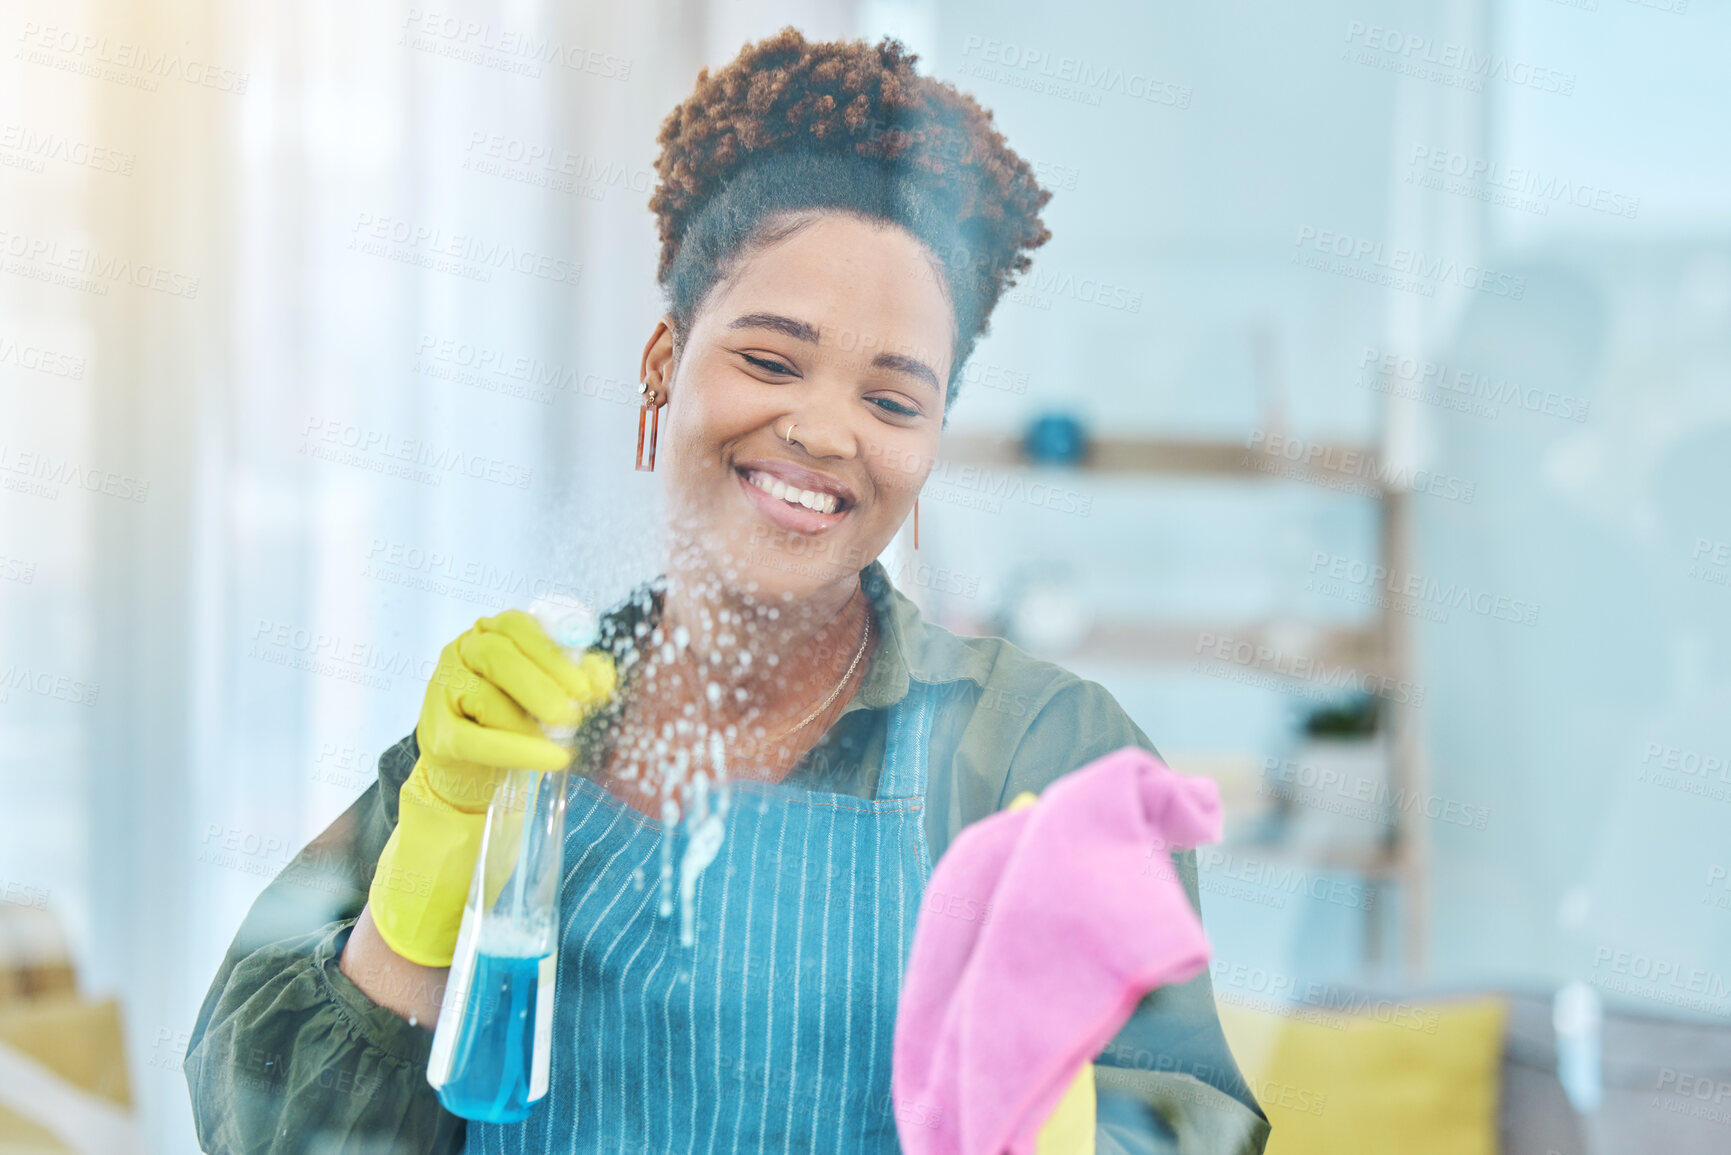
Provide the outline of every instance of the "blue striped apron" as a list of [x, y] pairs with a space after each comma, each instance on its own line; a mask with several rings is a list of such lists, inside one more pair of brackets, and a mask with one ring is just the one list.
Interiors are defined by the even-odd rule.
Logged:
[[[636, 811], [588, 779], [573, 775], [560, 899], [562, 917], [548, 1092], [525, 1120], [510, 1124], [466, 1123], [465, 1152], [492, 1155], [606, 1153], [898, 1152], [896, 1122], [889, 1095], [893, 1032], [901, 979], [931, 863], [923, 826], [928, 742], [937, 688], [911, 681], [908, 694], [889, 710], [884, 762], [875, 799], [816, 792], [785, 784], [735, 781], [722, 850], [696, 880], [694, 944], [680, 945], [678, 911], [666, 919], [657, 913], [663, 824]], [[686, 834], [677, 830], [673, 861], [678, 863]]]

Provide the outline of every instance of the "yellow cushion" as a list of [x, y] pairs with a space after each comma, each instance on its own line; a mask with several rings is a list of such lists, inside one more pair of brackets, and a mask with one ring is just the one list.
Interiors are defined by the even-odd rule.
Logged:
[[[10, 1003], [0, 1010], [0, 1041], [30, 1057], [61, 1078], [125, 1108], [132, 1103], [126, 1059], [120, 1002], [112, 998], [92, 1001], [73, 995]], [[177, 1046], [156, 1041], [152, 1064], [178, 1069], [186, 1043], [183, 1036]]]
[[[123, 1108], [132, 1105], [119, 1003], [113, 998], [90, 1002], [73, 994], [8, 1003], [0, 1008], [0, 1042], [39, 1064], [48, 1073]], [[28, 1116], [0, 1105], [0, 1155], [71, 1155], [76, 1149], [45, 1124], [39, 1112]], [[150, 1062], [153, 1067], [179, 1067], [186, 1036], [180, 1035], [177, 1044], [157, 1039]]]
[[1234, 1055], [1273, 1126], [1267, 1155], [1380, 1155], [1397, 1150], [1404, 1155], [1496, 1155], [1501, 1056], [1506, 1009], [1502, 1000], [1490, 997], [1419, 1003], [1380, 1001], [1356, 1013], [1334, 1013], [1302, 1005], [1280, 1015], [1223, 1002], [1217, 1010]]

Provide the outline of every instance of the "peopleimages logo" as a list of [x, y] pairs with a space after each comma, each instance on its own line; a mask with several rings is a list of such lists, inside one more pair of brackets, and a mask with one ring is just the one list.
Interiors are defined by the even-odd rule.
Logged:
[[1471, 504], [1476, 494], [1476, 482], [1433, 470], [1391, 466], [1374, 452], [1332, 446], [1254, 429], [1247, 438], [1246, 449], [1257, 452], [1254, 458], [1247, 453], [1241, 462], [1259, 470], [1370, 496], [1382, 489], [1404, 489]]
[[483, 130], [470, 132], [462, 168], [488, 175], [495, 175], [562, 192], [577, 193], [593, 199], [603, 199], [609, 189], [626, 189], [639, 194], [647, 194], [654, 183], [654, 174], [645, 167], [630, 168], [614, 160], [604, 159], [548, 144], [529, 141]]
[[11, 881], [0, 882], [0, 902], [47, 910], [50, 893], [48, 889], [29, 886]]
[[473, 234], [452, 232], [390, 216], [360, 212], [347, 243], [349, 250], [453, 273], [481, 281], [490, 281], [492, 269], [506, 269], [551, 282], [574, 285], [581, 283], [582, 263], [485, 239]]
[[20, 450], [0, 442], [0, 487], [56, 500], [61, 486], [102, 493], [122, 500], [142, 503], [148, 498], [149, 482], [109, 470], [85, 467], [67, 458], [58, 458], [46, 451]]
[[1344, 55], [1355, 62], [1479, 91], [1487, 78], [1565, 96], [1574, 93], [1575, 75], [1521, 61], [1512, 61], [1501, 53], [1488, 53], [1454, 41], [1438, 41], [1433, 37], [1355, 20], [1348, 22]]
[[964, 72], [1095, 105], [1101, 104], [1100, 93], [1106, 92], [1181, 109], [1189, 108], [1192, 92], [1190, 86], [1159, 76], [1151, 70], [1125, 69], [1067, 55], [1054, 56], [1046, 50], [1020, 47], [1014, 43], [968, 34], [962, 50]]
[[[1278, 909], [1286, 908], [1286, 897], [1296, 895], [1353, 909], [1370, 910], [1377, 904], [1377, 890], [1360, 882], [1328, 876], [1286, 863], [1251, 857], [1240, 857], [1217, 846], [1202, 846], [1195, 850], [1199, 889]], [[1173, 877], [1171, 867], [1151, 862], [1143, 863], [1140, 874]], [[1246, 886], [1231, 886], [1232, 882], [1242, 882]]]
[[422, 682], [430, 681], [437, 669], [437, 660], [333, 633], [259, 617], [248, 641], [248, 657], [268, 663], [303, 670], [379, 689], [390, 689], [393, 677], [406, 676]]
[[527, 489], [533, 476], [532, 468], [416, 438], [409, 438], [335, 419], [308, 417], [304, 424], [300, 453], [324, 460], [364, 468], [431, 484], [439, 484], [448, 472], [509, 487]]
[[1350, 777], [1337, 767], [1322, 766], [1269, 756], [1264, 761], [1264, 778], [1258, 787], [1258, 793], [1333, 813], [1341, 813], [1389, 826], [1402, 814], [1420, 814], [1431, 820], [1479, 830], [1487, 829], [1490, 810], [1435, 795], [1417, 793], [1403, 786], [1392, 790], [1387, 782], [1363, 776]]
[[[1343, 1020], [1352, 1017], [1367, 1017], [1381, 1023], [1430, 1034], [1436, 1033], [1440, 1019], [1440, 1013], [1428, 1007], [1372, 995], [1356, 989], [1348, 989], [1315, 980], [1301, 980], [1283, 973], [1216, 959], [1211, 965], [1211, 978], [1217, 994], [1223, 1001], [1243, 1001], [1242, 994], [1260, 996], [1267, 1000], [1263, 1005], [1276, 1013], [1288, 1014], [1304, 1008], [1312, 1008], [1327, 1018], [1306, 1020], [1331, 1025], [1344, 1025]], [[1232, 1000], [1223, 997], [1240, 991], [1240, 999]]]
[[448, 596], [473, 603], [506, 607], [509, 603], [550, 596], [568, 597], [592, 604], [601, 599], [597, 591], [473, 558], [465, 559], [449, 553], [374, 537], [362, 563], [361, 576], [380, 581]]
[[41, 131], [16, 123], [9, 123], [0, 128], [0, 154], [10, 154], [29, 163], [24, 166], [33, 171], [45, 171], [44, 161], [54, 160], [75, 167], [127, 176], [132, 175], [136, 154], [104, 147], [56, 133]]
[[412, 49], [534, 78], [542, 76], [542, 65], [551, 64], [605, 79], [629, 81], [633, 61], [606, 52], [544, 36], [530, 31], [496, 27], [491, 23], [410, 7], [405, 18], [399, 43]]
[[83, 378], [87, 362], [86, 358], [50, 349], [37, 345], [21, 344], [15, 340], [0, 335], [0, 365], [9, 365], [50, 375], [79, 380]]
[[551, 404], [557, 390], [618, 404], [640, 404], [637, 384], [554, 363], [539, 357], [477, 343], [422, 334], [416, 349], [415, 370], [424, 376], [544, 404]]
[[1731, 565], [1731, 541], [1697, 537], [1690, 555], [1691, 564], [1687, 572], [1688, 576], [1711, 584], [1726, 585], [1731, 584], [1731, 571], [1726, 568]]
[[1601, 946], [1595, 949], [1593, 984], [1614, 992], [1635, 995], [1682, 1009], [1722, 1016], [1731, 1013], [1731, 977], [1702, 968], [1687, 966], [1675, 959], [1657, 958], [1640, 953]]
[[0, 228], [0, 252], [6, 259], [4, 267], [6, 272], [106, 296], [108, 283], [122, 283], [187, 299], [196, 299], [200, 284], [198, 277], [148, 263], [141, 263], [78, 245], [62, 245], [59, 241], [32, 234]]
[[[1422, 685], [1359, 668], [1347, 663], [1333, 664], [1311, 655], [1290, 653], [1256, 641], [1203, 631], [1197, 635], [1191, 669], [1196, 672], [1211, 673], [1206, 663], [1210, 661], [1240, 667], [1247, 674], [1266, 674], [1331, 691], [1350, 690], [1379, 696], [1402, 705], [1422, 706], [1426, 693]], [[1252, 680], [1254, 684], [1276, 684]]]
[[[1519, 197], [1531, 198], [1540, 215], [1547, 215], [1550, 203], [1565, 202], [1576, 207], [1615, 216], [1636, 218], [1640, 202], [1640, 198], [1541, 172], [1530, 167], [1513, 165], [1436, 146], [1419, 144], [1413, 146], [1409, 159], [1408, 184], [1417, 174], [1422, 184], [1427, 176], [1434, 179], [1425, 186], [1451, 192], [1462, 192], [1481, 187], [1488, 191], [1501, 190], [1514, 195], [1509, 207], [1528, 207]], [[1445, 177], [1464, 182], [1464, 188], [1442, 183]]]
[[[1360, 360], [1361, 382], [1375, 391], [1427, 400], [1441, 397], [1445, 408], [1466, 408], [1471, 406], [1476, 415], [1496, 417], [1496, 410], [1473, 405], [1478, 402], [1506, 406], [1574, 422], [1585, 422], [1589, 409], [1589, 401], [1552, 390], [1540, 390], [1471, 368], [1394, 352], [1366, 344]], [[1413, 387], [1402, 391], [1402, 385]]]
[[1706, 891], [1702, 900], [1703, 904], [1717, 907], [1721, 909], [1731, 910], [1731, 872], [1723, 864], [1715, 864], [1709, 867], [1706, 884]]
[[15, 664], [0, 672], [0, 702], [8, 701], [11, 691], [18, 690], [48, 698], [86, 706], [94, 706], [100, 690], [100, 686], [67, 676]]
[[1651, 1109], [1698, 1118], [1722, 1124], [1731, 1123], [1731, 1081], [1711, 1074], [1703, 1075], [1662, 1066], [1657, 1077], [1655, 1091], [1665, 1093], [1649, 1103]]
[[149, 47], [113, 40], [106, 36], [26, 20], [19, 38], [20, 47], [14, 57], [81, 75], [120, 83], [154, 92], [162, 79], [178, 80], [188, 84], [243, 95], [248, 90], [249, 73], [215, 65], [183, 55], [179, 50], [152, 51]]
[[[1339, 583], [1370, 589], [1379, 589], [1396, 597], [1397, 604], [1386, 608], [1399, 608], [1399, 600], [1444, 610], [1463, 609], [1480, 616], [1529, 626], [1535, 624], [1540, 609], [1539, 604], [1454, 581], [1443, 582], [1420, 574], [1323, 551], [1314, 551], [1305, 588], [1333, 596], [1340, 596]], [[1447, 621], [1446, 613], [1436, 620]]]
[[[1426, 291], [1436, 284], [1448, 284], [1518, 301], [1524, 297], [1525, 279], [1452, 258], [1428, 257], [1419, 250], [1402, 247], [1387, 249], [1382, 242], [1303, 225], [1295, 238], [1293, 262], [1349, 276], [1357, 276], [1393, 287]], [[1326, 263], [1329, 257], [1338, 259], [1332, 266]]]
[[1731, 755], [1700, 751], [1656, 741], [1646, 743], [1636, 778], [1640, 782], [1717, 801], [1731, 802]]

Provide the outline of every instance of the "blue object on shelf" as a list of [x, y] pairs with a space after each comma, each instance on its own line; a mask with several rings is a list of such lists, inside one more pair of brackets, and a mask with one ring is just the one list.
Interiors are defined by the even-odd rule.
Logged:
[[1053, 412], [1042, 415], [1032, 422], [1025, 435], [1023, 445], [1025, 455], [1031, 463], [1046, 465], [1076, 465], [1083, 461], [1087, 453], [1087, 432], [1081, 420], [1071, 413]]

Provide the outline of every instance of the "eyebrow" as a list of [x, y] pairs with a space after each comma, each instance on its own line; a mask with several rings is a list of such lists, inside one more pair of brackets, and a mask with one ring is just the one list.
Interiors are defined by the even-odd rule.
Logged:
[[[821, 344], [821, 334], [817, 327], [798, 319], [778, 314], [760, 312], [747, 314], [737, 317], [726, 326], [730, 330], [751, 328], [768, 329], [810, 344]], [[941, 393], [942, 389], [933, 369], [922, 360], [899, 353], [883, 352], [873, 357], [871, 365], [913, 376], [927, 383], [932, 389]]]

